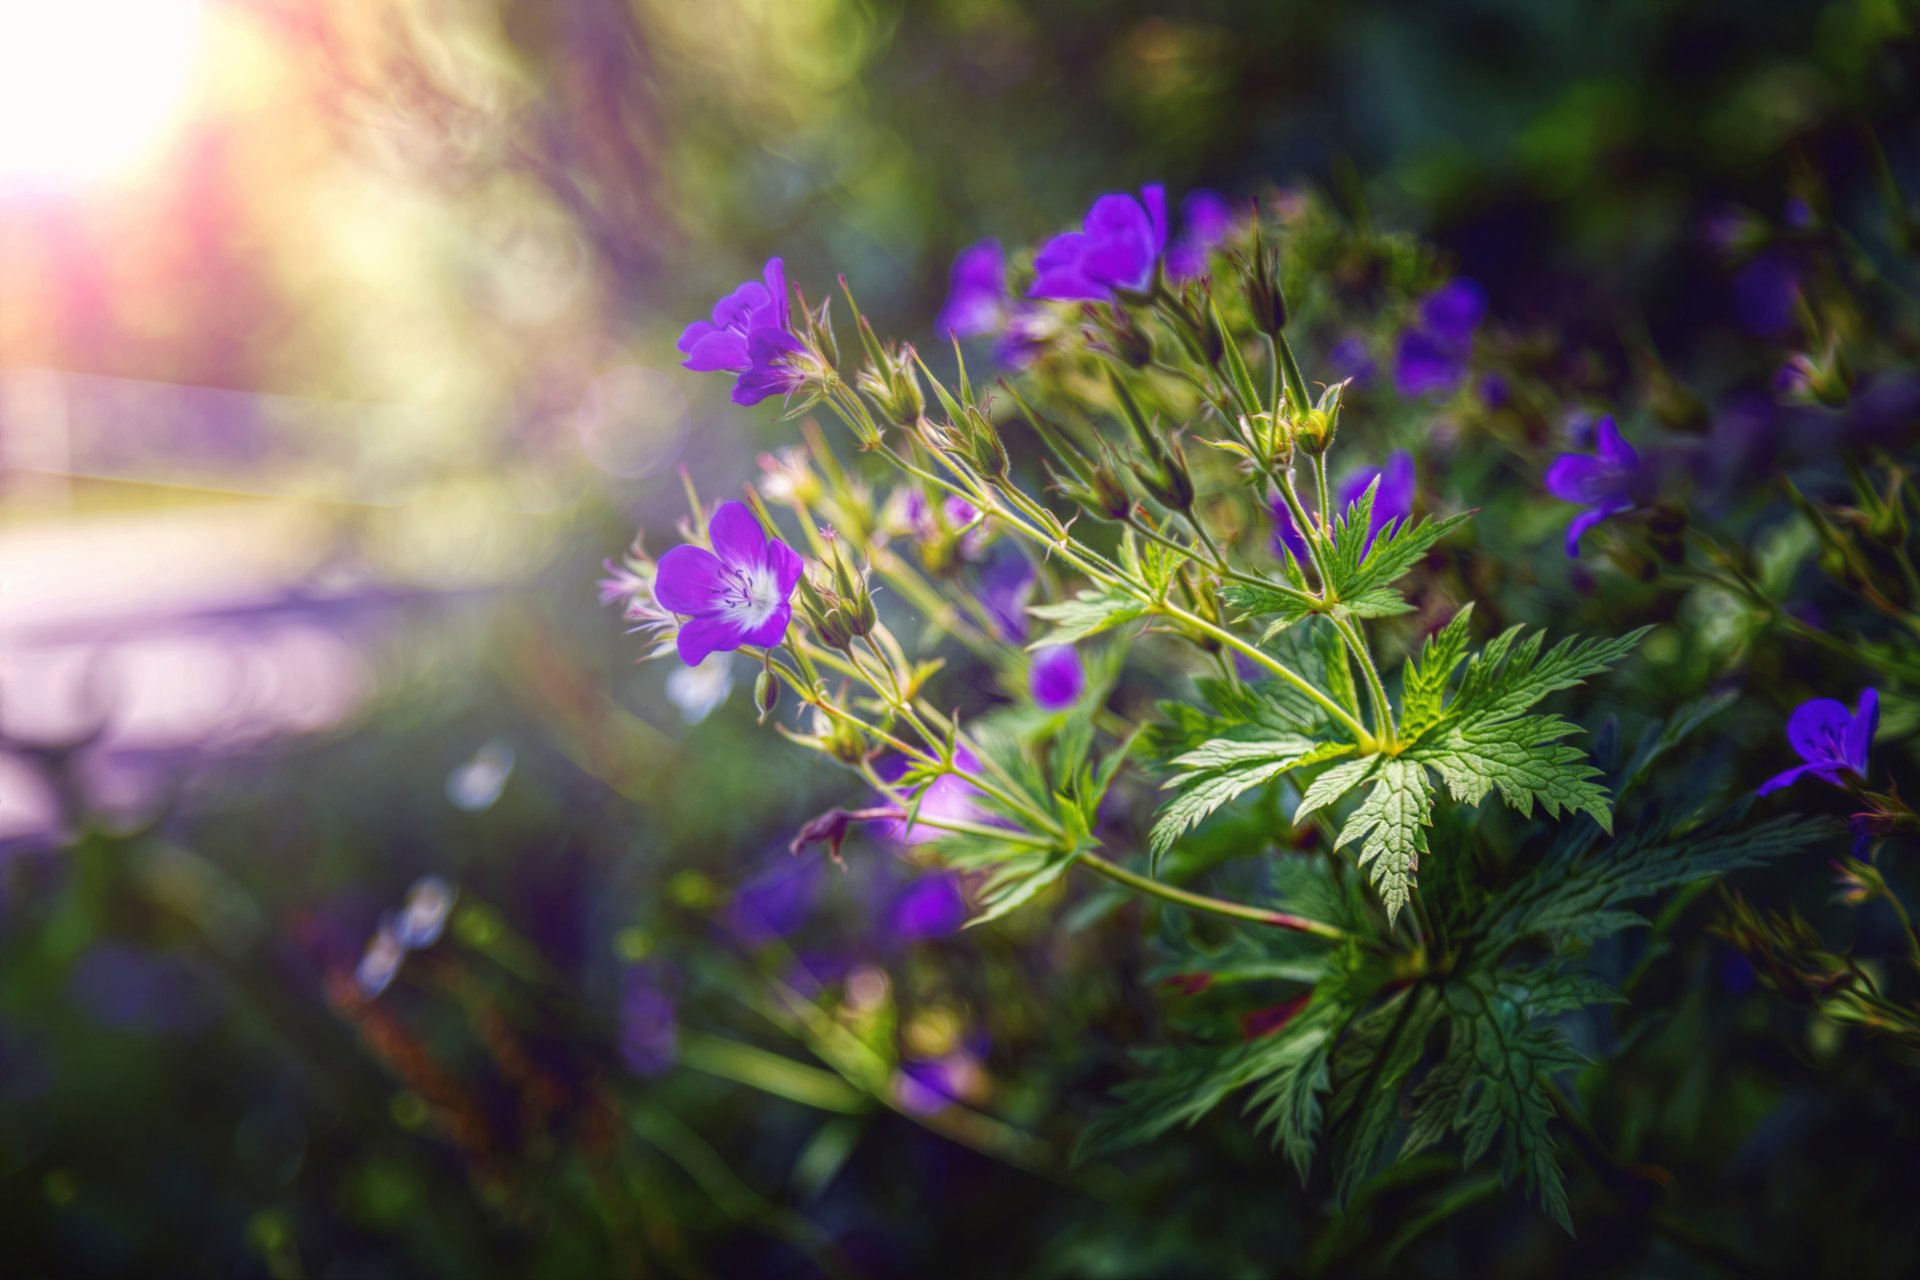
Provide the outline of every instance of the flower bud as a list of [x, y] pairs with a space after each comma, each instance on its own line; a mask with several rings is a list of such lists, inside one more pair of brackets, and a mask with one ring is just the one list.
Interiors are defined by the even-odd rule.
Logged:
[[1289, 318], [1287, 302], [1280, 281], [1281, 271], [1278, 250], [1269, 248], [1262, 243], [1257, 230], [1250, 258], [1240, 260], [1243, 291], [1255, 328], [1271, 337], [1277, 335], [1286, 327]]
[[914, 369], [911, 348], [884, 349], [879, 363], [863, 367], [856, 380], [858, 388], [881, 412], [885, 418], [896, 425], [911, 428], [921, 420], [925, 407], [924, 396]]
[[779, 699], [779, 684], [770, 667], [763, 667], [756, 680], [753, 692], [753, 702], [758, 715], [758, 722], [764, 724], [777, 708]]
[[1130, 310], [1116, 304], [1108, 309], [1107, 331], [1114, 350], [1129, 367], [1136, 369], [1145, 368], [1154, 359], [1154, 346], [1151, 336], [1137, 321]]

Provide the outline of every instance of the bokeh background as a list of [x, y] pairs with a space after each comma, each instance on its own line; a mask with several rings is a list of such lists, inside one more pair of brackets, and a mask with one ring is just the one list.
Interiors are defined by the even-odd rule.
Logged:
[[[1550, 1224], [1500, 1196], [1427, 1235], [1382, 1190], [1339, 1221], [1229, 1116], [1129, 1164], [1064, 1170], [1007, 1133], [957, 1124], [938, 1090], [1067, 1145], [1154, 1022], [1142, 958], [1097, 894], [960, 939], [958, 887], [870, 848], [842, 870], [787, 855], [786, 838], [847, 786], [754, 725], [744, 690], [675, 690], [596, 600], [595, 579], [643, 525], [662, 547], [684, 506], [680, 468], [708, 495], [732, 492], [790, 427], [726, 403], [724, 384], [677, 368], [679, 329], [775, 251], [816, 295], [844, 271], [881, 330], [925, 342], [954, 251], [988, 234], [1022, 244], [1072, 223], [1093, 195], [1155, 180], [1241, 195], [1314, 188], [1354, 224], [1414, 231], [1485, 288], [1501, 323], [1545, 335], [1594, 403], [1643, 392], [1649, 359], [1685, 382], [1664, 410], [1705, 442], [1704, 495], [1753, 484], [1798, 437], [1757, 400], [1794, 318], [1777, 302], [1792, 253], [1716, 254], [1732, 209], [1777, 221], [1814, 187], [1844, 201], [1920, 175], [1914, 10], [1900, 0], [1181, 4], [1072, 0], [80, 0], [0, 6], [0, 1236], [7, 1274], [325, 1277], [824, 1274], [1243, 1275], [1388, 1266], [1440, 1275], [1679, 1266], [1620, 1238], [1568, 1259]], [[1787, 1250], [1917, 1184], [1912, 1148], [1820, 1185], [1850, 1144], [1795, 1110], [1792, 1061], [1743, 1093], [1680, 1064], [1683, 1097], [1624, 1096], [1709, 1175], [1697, 1206], [1741, 1239], [1765, 1209]], [[926, 1106], [866, 1106], [829, 1072], [780, 1075], [809, 1032], [744, 995], [770, 979], [831, 981], [933, 1081]], [[377, 921], [424, 875], [459, 887], [448, 944], [412, 955], [379, 1001], [358, 999], [353, 976]], [[1897, 1274], [1900, 1241], [1860, 1244], [1866, 1273]]]

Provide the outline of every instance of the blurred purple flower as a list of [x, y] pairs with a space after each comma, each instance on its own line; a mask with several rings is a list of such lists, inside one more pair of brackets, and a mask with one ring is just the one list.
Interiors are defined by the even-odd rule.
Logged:
[[739, 887], [727, 910], [727, 922], [735, 934], [748, 946], [757, 946], [792, 935], [805, 923], [818, 897], [822, 863], [817, 859], [781, 855]]
[[1787, 724], [1787, 739], [1804, 762], [1779, 774], [1763, 783], [1756, 794], [1764, 795], [1791, 785], [1808, 773], [1832, 785], [1846, 787], [1845, 773], [1864, 779], [1868, 768], [1871, 744], [1878, 726], [1880, 710], [1877, 690], [1867, 687], [1861, 694], [1856, 711], [1851, 712], [1838, 700], [1822, 698], [1805, 701], [1794, 710]]
[[998, 333], [1006, 322], [1009, 302], [1004, 254], [997, 240], [987, 239], [963, 250], [955, 257], [950, 270], [948, 296], [935, 322], [935, 330], [942, 337], [968, 338]]
[[1056, 645], [1039, 648], [1031, 656], [1029, 671], [1029, 690], [1036, 704], [1045, 710], [1058, 711], [1070, 707], [1078, 701], [1086, 687], [1085, 669], [1077, 652], [1071, 645]]
[[1166, 246], [1168, 235], [1164, 187], [1156, 183], [1143, 188], [1138, 199], [1128, 194], [1107, 194], [1096, 200], [1084, 218], [1081, 231], [1061, 234], [1042, 247], [1035, 259], [1036, 278], [1028, 292], [1030, 297], [1058, 300], [1110, 300], [1120, 291], [1142, 293], [1151, 285], [1157, 263]]
[[1026, 605], [1031, 595], [1035, 579], [1034, 569], [1024, 554], [1008, 546], [1002, 553], [987, 564], [980, 574], [980, 601], [1000, 628], [1005, 638], [1016, 643], [1023, 642], [1027, 634]]
[[1183, 282], [1205, 275], [1211, 253], [1232, 235], [1235, 220], [1233, 205], [1218, 193], [1204, 188], [1188, 193], [1182, 204], [1182, 233], [1166, 251], [1165, 261], [1168, 277], [1176, 282]]
[[1637, 451], [1621, 437], [1611, 416], [1600, 418], [1595, 430], [1596, 454], [1565, 453], [1558, 456], [1549, 467], [1544, 478], [1545, 487], [1556, 498], [1587, 507], [1568, 526], [1565, 543], [1567, 556], [1578, 557], [1580, 537], [1591, 527], [1636, 505], [1633, 491], [1639, 476], [1640, 461]]
[[[979, 822], [984, 816], [975, 798], [980, 792], [972, 784], [956, 774], [949, 773], [936, 778], [920, 792], [916, 815], [920, 819], [945, 819]], [[909, 828], [904, 819], [885, 824], [889, 836], [899, 843], [914, 844], [938, 838], [948, 833], [917, 821]], [[908, 773], [908, 761], [896, 756], [877, 767], [882, 781], [893, 783]], [[956, 765], [966, 773], [978, 773], [981, 763], [965, 746], [956, 747], [954, 758]], [[912, 805], [912, 796], [888, 794], [882, 797], [889, 804]]]
[[748, 280], [715, 304], [709, 321], [696, 321], [684, 330], [677, 345], [686, 358], [682, 366], [695, 371], [724, 371], [739, 374], [732, 397], [740, 405], [753, 405], [773, 394], [785, 394], [797, 388], [800, 378], [786, 358], [804, 348], [791, 331], [789, 299], [782, 258], [769, 258], [763, 271], [764, 282]]
[[945, 872], [935, 872], [921, 877], [907, 886], [894, 901], [891, 916], [891, 930], [896, 937], [909, 940], [948, 936], [962, 928], [967, 917], [967, 905], [956, 876]]
[[618, 1011], [619, 1049], [623, 1063], [635, 1074], [648, 1077], [660, 1075], [671, 1069], [678, 1057], [677, 1003], [658, 973], [648, 966], [638, 965], [628, 969], [623, 979]]
[[1334, 381], [1351, 381], [1355, 387], [1364, 387], [1372, 381], [1376, 372], [1376, 365], [1369, 353], [1365, 337], [1358, 335], [1348, 335], [1335, 343], [1329, 350], [1326, 357], [1327, 365]]
[[661, 604], [688, 619], [678, 631], [677, 646], [680, 657], [689, 667], [701, 663], [710, 653], [736, 650], [745, 644], [772, 646], [782, 641], [793, 613], [790, 598], [804, 566], [800, 557], [781, 540], [770, 538], [752, 511], [739, 501], [729, 501], [718, 506], [708, 527], [713, 550], [687, 543], [670, 549], [659, 561], [655, 593]]
[[1422, 301], [1419, 322], [1402, 334], [1396, 353], [1395, 380], [1400, 394], [1409, 398], [1453, 391], [1466, 373], [1475, 332], [1486, 311], [1486, 294], [1475, 281], [1461, 278], [1450, 282]]
[[1731, 302], [1737, 320], [1748, 332], [1763, 336], [1777, 336], [1792, 328], [1799, 294], [1799, 271], [1790, 258], [1780, 252], [1768, 252], [1756, 258], [1735, 275], [1731, 285]]
[[[1336, 516], [1342, 514], [1362, 497], [1377, 478], [1379, 482], [1370, 516], [1368, 537], [1362, 555], [1370, 553], [1378, 534], [1392, 521], [1404, 521], [1411, 516], [1418, 478], [1409, 452], [1402, 450], [1392, 453], [1383, 468], [1357, 472], [1342, 483], [1335, 498]], [[1269, 502], [1274, 521], [1274, 553], [1278, 556], [1282, 547], [1290, 551], [1297, 562], [1304, 564], [1309, 560], [1309, 550], [1283, 499], [1277, 496]]]

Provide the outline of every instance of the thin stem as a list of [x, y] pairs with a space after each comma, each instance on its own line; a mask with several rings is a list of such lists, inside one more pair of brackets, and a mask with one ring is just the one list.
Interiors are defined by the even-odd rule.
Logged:
[[1363, 750], [1372, 750], [1377, 744], [1374, 738], [1356, 718], [1331, 697], [1266, 652], [1223, 629], [1190, 612], [1168, 602], [1159, 602], [1155, 607], [1158, 611], [1210, 636], [1247, 657], [1287, 682], [1321, 706], [1338, 722], [1349, 730]]
[[1272, 926], [1336, 940], [1353, 939], [1356, 935], [1335, 925], [1301, 916], [1246, 905], [1195, 893], [1142, 876], [1091, 852], [1082, 851], [1077, 860], [1090, 869], [1138, 892], [1193, 909], [1228, 918]]
[[1351, 620], [1329, 613], [1328, 617], [1362, 667], [1375, 706], [1376, 736], [1386, 743], [1393, 743], [1397, 738], [1397, 729], [1388, 697], [1364, 636]]

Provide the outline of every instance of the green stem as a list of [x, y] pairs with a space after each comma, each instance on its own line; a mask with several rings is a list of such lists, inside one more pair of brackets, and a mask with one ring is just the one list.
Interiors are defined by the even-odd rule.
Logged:
[[1269, 654], [1225, 630], [1186, 610], [1167, 602], [1157, 602], [1154, 607], [1157, 611], [1199, 631], [1234, 649], [1288, 683], [1317, 703], [1350, 732], [1363, 751], [1372, 751], [1378, 747], [1376, 740], [1354, 716], [1331, 697]]
[[1390, 745], [1397, 740], [1397, 730], [1390, 702], [1364, 636], [1351, 620], [1329, 613], [1328, 617], [1362, 667], [1375, 707], [1376, 735], [1382, 742]]
[[750, 1044], [682, 1028], [679, 1037], [679, 1061], [690, 1068], [811, 1107], [854, 1115], [866, 1109], [866, 1097], [837, 1074], [829, 1073]]
[[1190, 892], [1135, 873], [1120, 865], [1087, 851], [1078, 854], [1078, 861], [1090, 869], [1138, 892], [1192, 909], [1224, 917], [1306, 933], [1334, 940], [1353, 939], [1356, 935], [1335, 925], [1292, 914], [1255, 907]]

